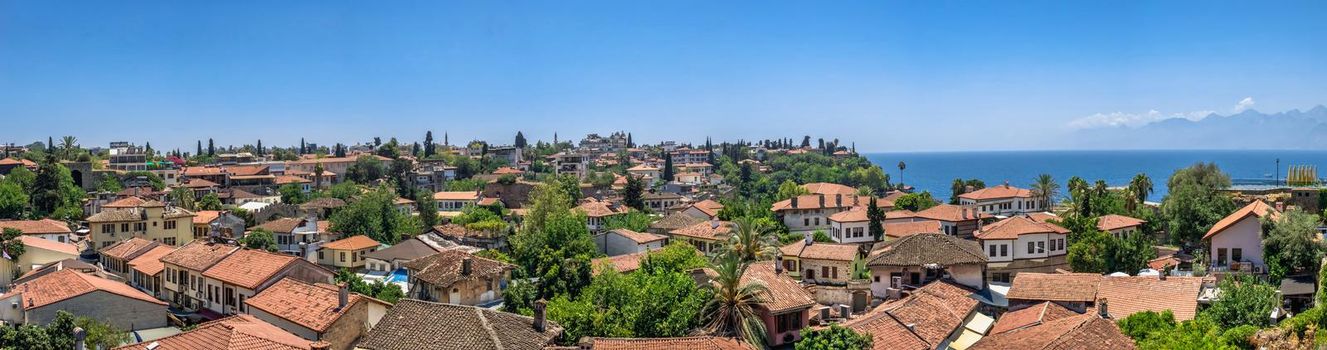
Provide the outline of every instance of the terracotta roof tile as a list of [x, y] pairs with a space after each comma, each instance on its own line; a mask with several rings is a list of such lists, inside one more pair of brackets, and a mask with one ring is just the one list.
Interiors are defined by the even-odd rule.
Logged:
[[158, 242], [152, 241], [136, 237], [118, 242], [100, 250], [99, 253], [104, 256], [112, 257], [124, 260], [131, 260], [147, 252], [157, 246], [162, 245]]
[[1091, 273], [1069, 273], [1065, 274], [1053, 273], [1039, 273], [1023, 272], [1016, 275], [1007, 294], [1007, 299], [1014, 299], [1040, 301], [1087, 302], [1095, 302], [1099, 284], [1102, 279], [1102, 275]]
[[1139, 226], [1145, 223], [1146, 221], [1122, 215], [1111, 214], [1109, 215], [1105, 215], [1098, 218], [1097, 226], [1099, 230], [1107, 231], [1131, 227]]
[[988, 261], [977, 242], [937, 233], [922, 233], [907, 236], [882, 243], [877, 243], [871, 250], [870, 255], [867, 259], [867, 266], [923, 266], [931, 264], [938, 264], [942, 266], [949, 266], [963, 264], [984, 264]]
[[196, 212], [192, 222], [197, 225], [202, 224], [209, 224], [213, 221], [220, 217], [221, 211], [213, 210], [201, 210]]
[[620, 273], [625, 273], [637, 270], [651, 251], [642, 251], [640, 252], [614, 256], [597, 258], [592, 260], [593, 271], [596, 275], [603, 271], [603, 267], [609, 267]]
[[138, 196], [129, 196], [124, 198], [118, 199], [109, 203], [102, 205], [103, 208], [137, 208], [148, 201]]
[[649, 233], [638, 232], [626, 229], [615, 229], [608, 232], [614, 233], [629, 239], [638, 244], [643, 244], [667, 239], [667, 236], [660, 235]]
[[973, 234], [979, 239], [986, 240], [1017, 240], [1019, 236], [1029, 234], [1068, 234], [1069, 230], [1054, 224], [1039, 222], [1028, 217], [1029, 216], [1013, 216], [989, 225], [984, 226]]
[[655, 229], [667, 231], [671, 231], [704, 222], [708, 222], [706, 219], [698, 218], [681, 212], [677, 212], [668, 215], [656, 221], [650, 225], [650, 229]]
[[[484, 278], [492, 279], [500, 276], [509, 271], [513, 270], [515, 266], [457, 250], [446, 250], [441, 252], [406, 262], [402, 266], [413, 271], [412, 276], [418, 279], [440, 287], [446, 287], [462, 281]], [[462, 274], [463, 261], [467, 258], [471, 259], [471, 272], [468, 276]]]
[[293, 256], [266, 252], [258, 250], [242, 249], [226, 257], [203, 272], [204, 276], [252, 290], [270, 279], [287, 266], [299, 259]]
[[69, 234], [73, 233], [65, 223], [57, 220], [46, 218], [39, 220], [0, 220], [0, 229], [10, 228], [17, 229], [28, 235], [39, 234]]
[[366, 249], [380, 246], [380, 243], [364, 235], [356, 235], [327, 243], [322, 245], [322, 249], [345, 250], [355, 250]]
[[959, 195], [960, 198], [975, 200], [985, 200], [1011, 198], [1033, 198], [1032, 190], [1019, 188], [1005, 184], [992, 187], [985, 188], [966, 193]]
[[128, 262], [129, 267], [140, 273], [149, 276], [155, 275], [164, 270], [164, 265], [160, 259], [176, 249], [174, 247], [166, 246], [156, 246], [147, 252]]
[[16, 285], [7, 293], [0, 297], [0, 299], [7, 299], [20, 293], [25, 300], [20, 306], [25, 310], [31, 310], [96, 291], [102, 291], [124, 297], [161, 305], [167, 304], [124, 283], [81, 273], [71, 269], [65, 269], [50, 273]]
[[247, 300], [245, 304], [314, 331], [322, 333], [357, 303], [366, 302], [366, 298], [356, 293], [349, 293], [348, 302], [345, 307], [339, 307], [339, 286], [327, 284], [311, 284], [299, 281], [293, 278], [284, 278]]
[[[949, 335], [962, 326], [968, 315], [976, 309], [978, 301], [970, 297], [974, 293], [971, 289], [943, 280], [933, 282], [913, 291], [909, 296], [880, 305], [868, 313], [845, 322], [844, 326], [857, 331], [872, 334], [874, 349], [933, 349], [938, 347]], [[912, 330], [906, 325], [913, 325]]]
[[963, 206], [944, 204], [940, 204], [933, 207], [917, 212], [915, 216], [927, 219], [951, 222], [958, 222], [972, 220], [976, 220], [979, 218], [988, 218], [992, 216], [980, 213], [975, 209], [967, 208], [966, 213]]
[[776, 314], [798, 309], [807, 308], [814, 305], [815, 301], [811, 294], [807, 291], [795, 280], [785, 274], [776, 274], [774, 265], [772, 261], [751, 263], [741, 278], [741, 284], [758, 282], [764, 285], [770, 292], [766, 302], [762, 306]]
[[838, 261], [853, 261], [857, 256], [859, 248], [858, 244], [814, 243], [808, 246], [805, 240], [799, 240], [790, 244], [780, 247], [781, 253], [786, 256], [795, 256], [801, 259], [825, 260]]
[[158, 345], [157, 350], [310, 350], [312, 342], [290, 333], [248, 314], [239, 314], [217, 320], [200, 324], [195, 329], [156, 340], [118, 347], [117, 350], [141, 350], [154, 343]]
[[1007, 312], [1001, 315], [988, 334], [996, 334], [1027, 327], [1039, 325], [1043, 323], [1074, 316], [1080, 315], [1079, 313], [1064, 307], [1054, 302], [1047, 301], [1037, 305], [1017, 310]]
[[899, 238], [912, 235], [924, 233], [942, 233], [941, 222], [933, 220], [924, 220], [922, 221], [887, 223], [883, 225], [885, 235], [891, 238]]
[[438, 252], [435, 248], [417, 238], [413, 238], [402, 241], [395, 245], [364, 254], [364, 258], [371, 258], [385, 261], [398, 260], [412, 260], [434, 254]]
[[1256, 200], [1220, 220], [1211, 227], [1202, 239], [1208, 239], [1242, 220], [1246, 217], [1250, 216], [1263, 217], [1270, 214], [1274, 218], [1279, 217], [1280, 212], [1260, 200]]
[[669, 233], [676, 236], [680, 236], [710, 240], [726, 240], [732, 232], [734, 224], [726, 221], [718, 221], [719, 225], [716, 227], [712, 221], [705, 221], [672, 231]]
[[26, 247], [36, 248], [71, 255], [79, 255], [80, 249], [76, 245], [69, 243], [63, 243], [56, 241], [41, 238], [33, 236], [25, 236], [17, 237]]
[[280, 218], [278, 219], [272, 220], [251, 228], [250, 231], [259, 229], [263, 229], [275, 233], [290, 233], [305, 223], [306, 219], [304, 218]]
[[433, 194], [434, 200], [446, 200], [450, 201], [463, 200], [473, 200], [477, 201], [481, 195], [479, 191], [440, 191]]
[[603, 217], [626, 213], [627, 212], [625, 208], [620, 209], [615, 207], [604, 201], [592, 200], [586, 200], [575, 208], [582, 211], [589, 217]]
[[205, 240], [195, 240], [162, 257], [160, 261], [196, 271], [204, 271], [223, 259], [240, 248], [238, 246], [215, 243], [210, 243]]
[[800, 186], [813, 194], [824, 194], [828, 196], [831, 196], [835, 194], [848, 195], [856, 195], [857, 189], [844, 185], [833, 183], [817, 182], [819, 183], [809, 183]]
[[1147, 311], [1161, 312], [1167, 310], [1171, 310], [1178, 322], [1192, 319], [1196, 316], [1198, 305], [1197, 299], [1202, 286], [1202, 279], [1198, 277], [1182, 277], [1170, 276], [1163, 280], [1155, 276], [1122, 276], [1120, 277], [1104, 277], [1097, 289], [1097, 299], [1105, 299], [1108, 304], [1108, 309], [1113, 318], [1121, 319], [1138, 312]]
[[1046, 322], [1038, 325], [997, 334], [988, 335], [974, 344], [970, 349], [977, 350], [1008, 350], [1061, 349], [1084, 349], [1088, 350], [1103, 349], [1134, 349], [1135, 345], [1132, 339], [1122, 333], [1113, 321], [1101, 318], [1094, 314], [1090, 313]]
[[563, 332], [561, 327], [549, 320], [544, 332], [535, 331], [531, 317], [469, 306], [427, 302], [410, 299], [404, 299], [393, 306], [357, 347], [362, 349], [373, 350], [463, 349], [468, 350], [542, 350]]

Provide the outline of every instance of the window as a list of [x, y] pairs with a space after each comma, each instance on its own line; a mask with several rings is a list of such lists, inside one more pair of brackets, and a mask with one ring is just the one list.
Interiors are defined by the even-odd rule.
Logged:
[[830, 272], [829, 267], [825, 266], [822, 266], [821, 271], [821, 275], [825, 277], [825, 278], [829, 278], [830, 276]]
[[988, 250], [990, 258], [991, 257], [996, 257], [996, 245], [990, 245]]
[[176, 238], [174, 237], [165, 237], [167, 238], [163, 238], [163, 243], [169, 245], [173, 246], [176, 245]]
[[129, 224], [127, 223], [123, 223], [122, 222], [120, 231], [123, 232], [129, 232]]
[[1242, 248], [1232, 248], [1231, 251], [1231, 258], [1233, 262], [1239, 262], [1243, 260], [1242, 257]]
[[340, 262], [344, 262], [346, 261], [346, 257], [345, 252], [340, 252], [339, 254], [339, 258]]
[[115, 233], [114, 232], [114, 225], [112, 224], [103, 224], [102, 226], [101, 224], [102, 232], [102, 233], [111, 234]]
[[837, 266], [831, 268], [832, 276], [831, 278], [836, 279], [838, 278], [838, 273]]
[[804, 218], [804, 226], [810, 226], [810, 219], [808, 218]]
[[1011, 279], [1010, 277], [1010, 273], [991, 273], [991, 282], [1004, 283], [1009, 283]]
[[1001, 252], [1001, 256], [1008, 256], [1008, 245], [1000, 245]]
[[1027, 253], [1029, 254], [1033, 254], [1035, 251], [1035, 242], [1028, 242], [1027, 245]]
[[325, 259], [324, 252], [320, 250], [318, 253], [318, 257], [320, 261], [321, 260]]
[[820, 225], [820, 218], [818, 217], [816, 218], [814, 218], [815, 225]]
[[164, 222], [164, 229], [171, 230], [175, 229], [177, 228], [177, 224], [176, 222], [172, 220], [173, 221], [168, 221]]
[[1227, 248], [1217, 248], [1217, 257], [1216, 261], [1219, 266], [1223, 266], [1227, 264]]
[[1037, 253], [1045, 253], [1045, 251], [1046, 245], [1044, 241], [1038, 241], [1036, 242], [1037, 246]]
[[140, 222], [134, 224], [135, 231], [146, 231], [147, 227], [145, 222]]

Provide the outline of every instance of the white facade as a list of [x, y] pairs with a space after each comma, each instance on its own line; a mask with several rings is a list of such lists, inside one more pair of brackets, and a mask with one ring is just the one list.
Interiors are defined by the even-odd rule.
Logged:
[[1067, 234], [1045, 233], [1019, 235], [1016, 240], [979, 240], [987, 257], [990, 262], [1006, 262], [1024, 259], [1037, 259], [1065, 255], [1067, 251]]
[[1227, 267], [1231, 262], [1247, 262], [1257, 266], [1265, 266], [1262, 251], [1262, 228], [1259, 218], [1255, 215], [1249, 215], [1213, 236], [1209, 238], [1210, 244], [1209, 254], [1213, 266]]
[[983, 214], [1002, 216], [1011, 216], [1026, 213], [1046, 211], [1041, 206], [1041, 201], [1031, 197], [1012, 197], [1008, 198], [1003, 198], [976, 200], [965, 198], [960, 198], [960, 205], [970, 207], [974, 207]]
[[829, 232], [830, 236], [837, 242], [842, 243], [869, 243], [875, 241], [869, 230], [869, 221], [847, 222], [831, 221], [831, 228]]

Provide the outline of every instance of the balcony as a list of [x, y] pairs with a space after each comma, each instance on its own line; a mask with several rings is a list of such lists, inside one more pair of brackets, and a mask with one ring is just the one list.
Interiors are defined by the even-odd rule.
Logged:
[[1248, 273], [1259, 274], [1266, 273], [1266, 267], [1260, 264], [1256, 264], [1252, 262], [1245, 261], [1243, 262], [1231, 262], [1224, 264], [1215, 264], [1209, 267], [1209, 271], [1212, 273]]

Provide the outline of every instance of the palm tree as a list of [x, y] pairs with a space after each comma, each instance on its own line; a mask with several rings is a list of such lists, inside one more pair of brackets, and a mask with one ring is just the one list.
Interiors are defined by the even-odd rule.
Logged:
[[321, 163], [316, 163], [314, 171], [315, 177], [315, 188], [320, 189], [322, 188], [322, 181], [325, 170]]
[[741, 279], [749, 265], [732, 255], [725, 255], [720, 257], [713, 267], [718, 274], [707, 287], [712, 291], [713, 297], [705, 306], [705, 314], [709, 320], [706, 329], [710, 333], [722, 336], [738, 337], [744, 339], [750, 344], [764, 348], [765, 326], [755, 307], [768, 301], [769, 291], [767, 287], [759, 282], [742, 283]]
[[1053, 176], [1047, 173], [1041, 173], [1035, 180], [1033, 186], [1034, 194], [1041, 199], [1043, 209], [1050, 210], [1051, 206], [1051, 202], [1058, 193], [1059, 189], [1059, 185], [1055, 180]]
[[900, 171], [899, 184], [902, 185], [903, 183], [903, 171], [906, 169], [906, 165], [904, 161], [899, 161], [899, 162], [897, 166]]
[[70, 159], [73, 150], [76, 146], [77, 141], [76, 137], [72, 136], [63, 136], [61, 142], [62, 156], [66, 159]]
[[1154, 192], [1153, 183], [1149, 176], [1144, 173], [1139, 173], [1133, 177], [1128, 187], [1132, 190], [1136, 196], [1136, 200], [1138, 204], [1145, 202], [1150, 195]]
[[747, 216], [734, 219], [735, 230], [724, 246], [723, 254], [733, 256], [744, 262], [748, 262], [773, 258], [779, 254], [778, 244], [773, 232], [773, 228], [768, 222]]

